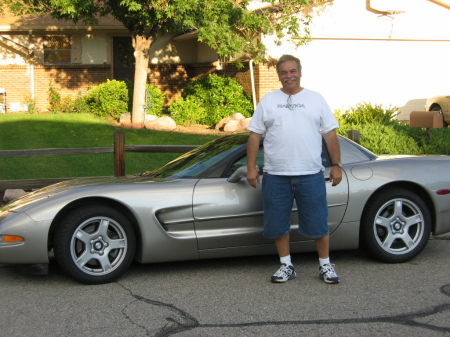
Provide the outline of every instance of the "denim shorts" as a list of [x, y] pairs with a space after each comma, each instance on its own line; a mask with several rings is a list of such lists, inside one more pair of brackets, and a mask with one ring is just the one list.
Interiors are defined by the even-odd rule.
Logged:
[[296, 201], [298, 213], [299, 233], [304, 236], [314, 239], [323, 237], [329, 234], [328, 223], [327, 224], [328, 213], [325, 182], [323, 172], [316, 173], [318, 174], [295, 176], [288, 176], [272, 175], [265, 173], [262, 182], [262, 190], [264, 210], [264, 236], [273, 239], [279, 238], [289, 233], [290, 229], [290, 219], [294, 200]]

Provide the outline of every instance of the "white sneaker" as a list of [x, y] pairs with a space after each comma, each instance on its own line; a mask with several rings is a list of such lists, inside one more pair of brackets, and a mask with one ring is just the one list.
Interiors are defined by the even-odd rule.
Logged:
[[334, 269], [334, 265], [328, 264], [325, 265], [320, 267], [319, 268], [319, 278], [323, 280], [325, 283], [332, 284], [339, 283], [339, 278], [336, 273]]
[[287, 266], [286, 264], [282, 264], [278, 271], [271, 277], [271, 281], [275, 283], [283, 283], [288, 281], [289, 280], [296, 278], [296, 274], [293, 266]]

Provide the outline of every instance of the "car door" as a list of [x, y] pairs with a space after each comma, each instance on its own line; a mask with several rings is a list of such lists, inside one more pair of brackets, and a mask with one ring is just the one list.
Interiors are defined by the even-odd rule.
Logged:
[[[265, 239], [262, 234], [263, 222], [263, 214], [261, 184], [258, 184], [256, 189], [250, 186], [244, 177], [235, 183], [228, 182], [227, 179], [229, 175], [240, 167], [247, 165], [246, 155], [230, 165], [230, 173], [226, 177], [201, 179], [196, 185], [193, 195], [193, 210], [196, 233], [200, 250], [215, 248], [235, 247], [273, 243], [273, 240]], [[257, 161], [258, 166], [263, 167], [263, 153], [260, 149]]]
[[[266, 239], [263, 235], [263, 206], [261, 188], [261, 183], [256, 188], [251, 187], [244, 177], [236, 183], [229, 183], [226, 178], [214, 178], [210, 179], [201, 179], [196, 185], [193, 195], [193, 211], [196, 233], [200, 250], [208, 249], [260, 245], [274, 242], [270, 239]], [[344, 171], [342, 182], [337, 186], [332, 186], [328, 178], [331, 170], [326, 154], [324, 152], [323, 161], [325, 166], [324, 177], [326, 184], [329, 215], [328, 221], [331, 233], [339, 226], [345, 213], [348, 197], [348, 184]], [[298, 233], [298, 223], [296, 206], [294, 201], [291, 219], [291, 242], [309, 240]], [[246, 164], [246, 156], [232, 164], [233, 171]], [[263, 164], [263, 152], [262, 147], [258, 155], [257, 163], [261, 168]], [[263, 176], [260, 176], [262, 183]]]

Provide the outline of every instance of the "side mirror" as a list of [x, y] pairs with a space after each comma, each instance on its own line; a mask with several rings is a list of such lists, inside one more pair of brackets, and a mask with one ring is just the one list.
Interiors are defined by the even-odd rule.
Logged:
[[[226, 180], [231, 183], [235, 183], [239, 182], [242, 178], [246, 178], [247, 176], [247, 166], [245, 165], [240, 167]], [[259, 174], [262, 174], [262, 171], [261, 167], [257, 166], [257, 167]]]

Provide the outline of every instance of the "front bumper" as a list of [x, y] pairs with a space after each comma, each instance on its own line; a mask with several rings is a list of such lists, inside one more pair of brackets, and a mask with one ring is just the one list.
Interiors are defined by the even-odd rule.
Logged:
[[15, 235], [24, 238], [24, 241], [14, 242], [6, 242], [0, 241], [0, 263], [9, 264], [45, 264], [49, 263], [48, 244], [48, 236], [50, 224], [50, 220], [37, 222], [32, 219], [24, 212], [15, 213], [11, 212], [7, 214], [3, 214], [0, 218], [0, 236], [5, 235]]

